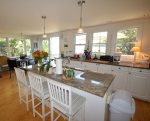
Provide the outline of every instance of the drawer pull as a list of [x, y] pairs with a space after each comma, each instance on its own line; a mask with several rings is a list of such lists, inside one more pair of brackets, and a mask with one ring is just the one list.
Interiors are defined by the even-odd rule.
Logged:
[[130, 72], [127, 74], [131, 74], [131, 72]]
[[113, 69], [112, 71], [114, 71]]
[[141, 70], [138, 72], [142, 72], [142, 70]]
[[117, 69], [122, 69], [120, 67]]

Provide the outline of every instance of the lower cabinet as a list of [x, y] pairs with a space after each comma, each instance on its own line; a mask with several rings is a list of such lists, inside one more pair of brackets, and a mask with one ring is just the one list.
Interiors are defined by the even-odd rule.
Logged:
[[114, 90], [121, 89], [126, 90], [127, 89], [128, 77], [128, 68], [126, 67], [116, 66], [112, 66], [112, 71], [111, 69], [113, 75], [114, 73], [115, 77], [115, 78], [113, 82], [112, 83], [112, 89]]
[[102, 73], [106, 73], [111, 74], [111, 65], [101, 64], [97, 64], [97, 69], [98, 67], [97, 72]]
[[116, 66], [104, 64], [100, 64], [85, 62], [75, 61], [71, 61], [71, 64], [69, 64], [73, 67], [82, 68], [80, 69], [88, 70], [100, 73], [107, 73], [114, 74], [116, 76], [109, 89], [110, 90], [114, 90], [121, 89], [129, 91], [133, 96], [138, 98], [141, 99], [145, 100], [150, 101], [150, 71], [149, 69], [145, 69], [135, 68], [130, 67]]
[[82, 66], [84, 70], [89, 70], [90, 71], [97, 72], [98, 66], [99, 65], [95, 63], [83, 62], [82, 61]]
[[127, 90], [132, 93], [133, 96], [138, 98], [150, 101], [150, 71], [148, 70], [140, 69], [136, 69], [130, 68], [128, 78], [128, 83]]
[[70, 63], [70, 67], [80, 68], [83, 69], [82, 64], [82, 62], [80, 61], [75, 61], [71, 60]]

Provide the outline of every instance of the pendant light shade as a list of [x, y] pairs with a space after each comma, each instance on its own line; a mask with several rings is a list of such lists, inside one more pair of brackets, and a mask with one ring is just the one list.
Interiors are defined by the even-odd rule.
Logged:
[[44, 22], [44, 29], [43, 38], [47, 38], [47, 36], [45, 32], [45, 22], [46, 16], [42, 16], [42, 18]]
[[79, 27], [77, 31], [77, 33], [82, 34], [80, 33], [84, 33], [84, 29], [81, 27]]
[[80, 25], [77, 31], [77, 33], [82, 34], [80, 33], [84, 33], [84, 31], [82, 25], [82, 10], [83, 4], [86, 2], [83, 0], [79, 0], [78, 3], [78, 4], [80, 8]]
[[47, 35], [45, 34], [43, 34], [43, 38], [47, 38]]

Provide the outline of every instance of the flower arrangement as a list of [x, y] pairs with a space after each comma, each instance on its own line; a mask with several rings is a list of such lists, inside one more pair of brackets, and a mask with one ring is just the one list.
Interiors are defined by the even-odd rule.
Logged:
[[48, 53], [44, 51], [38, 50], [36, 50], [36, 51], [32, 53], [32, 55], [34, 58], [39, 60], [40, 59], [47, 58], [48, 57]]
[[42, 62], [42, 59], [46, 59], [48, 57], [48, 53], [44, 51], [38, 50], [37, 50], [32, 53], [33, 58], [34, 56], [35, 64], [39, 63], [41, 66]]

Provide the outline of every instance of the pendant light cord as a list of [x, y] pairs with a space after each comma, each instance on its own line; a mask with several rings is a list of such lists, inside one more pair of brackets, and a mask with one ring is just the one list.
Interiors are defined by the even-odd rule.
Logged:
[[42, 18], [44, 21], [44, 36], [45, 34], [45, 22], [46, 16], [42, 16]]
[[44, 20], [44, 35], [45, 33], [45, 18]]
[[80, 0], [79, 2], [78, 0], [78, 4], [80, 7], [80, 29], [82, 26], [82, 16], [83, 6], [82, 5], [86, 2], [84, 0]]
[[82, 4], [81, 2], [80, 14], [80, 27], [82, 27]]

